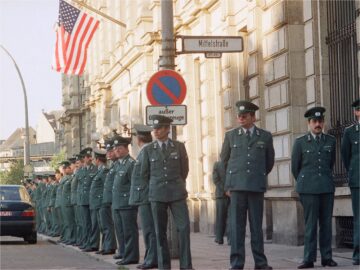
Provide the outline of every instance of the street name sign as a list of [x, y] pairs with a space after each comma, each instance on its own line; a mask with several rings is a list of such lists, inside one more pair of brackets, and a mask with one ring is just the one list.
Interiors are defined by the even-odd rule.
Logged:
[[182, 76], [178, 73], [172, 70], [161, 70], [152, 75], [152, 76], [148, 82], [146, 91], [149, 102], [153, 105], [172, 105], [181, 104], [185, 98], [186, 94], [186, 85], [184, 80]]
[[223, 53], [242, 52], [244, 47], [243, 44], [243, 38], [240, 36], [177, 36], [177, 38], [181, 38], [182, 42], [182, 49], [179, 53], [208, 53], [212, 52]]
[[148, 125], [152, 125], [153, 123], [152, 116], [155, 115], [161, 115], [166, 116], [172, 119], [174, 121], [170, 124], [173, 125], [186, 125], [187, 123], [187, 109], [186, 105], [172, 105], [168, 106], [147, 106], [146, 109], [146, 124]]

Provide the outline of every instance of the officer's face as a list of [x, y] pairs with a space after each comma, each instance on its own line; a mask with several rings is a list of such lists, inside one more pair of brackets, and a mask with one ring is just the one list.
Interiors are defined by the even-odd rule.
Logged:
[[65, 175], [70, 175], [72, 172], [72, 170], [70, 166], [63, 168]]
[[92, 157], [90, 156], [85, 156], [84, 159], [85, 164], [87, 165], [91, 165], [92, 161]]
[[248, 113], [244, 113], [238, 114], [238, 123], [239, 123], [241, 127], [246, 129], [251, 128], [256, 120], [256, 119], [255, 115], [250, 114], [252, 113], [246, 112]]
[[355, 109], [354, 113], [357, 119], [360, 120], [360, 109], [356, 110]]
[[308, 122], [308, 124], [310, 131], [314, 134], [321, 134], [324, 126], [324, 119], [310, 119]]
[[159, 128], [154, 128], [153, 133], [154, 133], [154, 137], [158, 140], [162, 141], [166, 141], [168, 139], [168, 135], [170, 131], [170, 126], [163, 126]]
[[122, 159], [120, 158], [124, 158], [127, 155], [129, 151], [127, 147], [122, 145], [118, 146], [117, 145], [114, 149], [114, 152], [116, 157]]
[[61, 176], [61, 174], [60, 173], [56, 173], [55, 176], [56, 180], [60, 180]]

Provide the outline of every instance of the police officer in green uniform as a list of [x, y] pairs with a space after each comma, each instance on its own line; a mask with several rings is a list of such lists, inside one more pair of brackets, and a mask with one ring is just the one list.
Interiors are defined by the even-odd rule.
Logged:
[[360, 164], [359, 156], [360, 144], [360, 98], [352, 103], [352, 107], [354, 108], [354, 113], [357, 119], [357, 123], [345, 129], [345, 130], [341, 146], [341, 153], [344, 164], [349, 176], [349, 185], [351, 192], [352, 205], [353, 213], [353, 249], [354, 249], [352, 258], [354, 265], [359, 265], [360, 261], [359, 249], [360, 243], [360, 205], [359, 198], [360, 176], [359, 174]]
[[73, 177], [71, 183], [71, 191], [70, 202], [73, 209], [74, 221], [74, 229], [73, 238], [69, 241], [73, 244], [71, 245], [77, 246], [79, 241], [79, 219], [78, 215], [77, 196], [77, 192], [79, 173], [80, 164], [81, 164], [78, 160], [77, 156], [68, 159], [73, 165], [71, 166], [74, 166], [73, 171]]
[[[91, 233], [89, 245], [88, 249], [83, 251], [87, 251], [98, 250], [95, 254], [102, 254], [103, 250], [103, 246], [100, 250], [99, 248], [100, 238], [100, 234], [104, 234], [101, 226], [99, 213], [102, 202], [103, 190], [104, 183], [108, 170], [106, 167], [106, 151], [102, 149], [94, 149], [95, 163], [97, 167], [97, 172], [93, 179], [90, 189], [89, 201], [90, 205], [91, 221]], [[104, 243], [102, 240], [102, 247]]]
[[65, 226], [64, 222], [63, 205], [63, 187], [65, 180], [64, 173], [63, 175], [62, 161], [59, 168], [61, 173], [61, 178], [57, 187], [56, 192], [55, 206], [55, 210], [59, 223], [59, 229], [60, 239], [57, 241], [61, 243], [65, 241], [64, 236], [64, 230]]
[[155, 228], [157, 241], [158, 265], [159, 269], [171, 269], [171, 262], [167, 239], [168, 209], [170, 208], [177, 229], [179, 234], [179, 245], [180, 269], [192, 269], [192, 262], [190, 246], [190, 225], [188, 208], [186, 201], [188, 194], [186, 188], [186, 180], [189, 169], [189, 163], [185, 145], [177, 141], [171, 140], [168, 136], [172, 119], [161, 115], [152, 116], [154, 133], [156, 140], [143, 148], [143, 155], [141, 169], [141, 174], [144, 180], [149, 182], [149, 199], [151, 205]]
[[115, 153], [118, 158], [115, 177], [114, 179], [113, 188], [112, 208], [114, 209], [114, 220], [116, 233], [119, 231], [118, 227], [121, 226], [124, 237], [125, 250], [124, 251], [123, 259], [117, 262], [118, 265], [124, 265], [138, 263], [139, 259], [139, 245], [137, 219], [137, 207], [129, 205], [129, 197], [132, 171], [135, 161], [129, 154], [128, 144], [129, 146], [131, 140], [119, 136], [115, 136], [113, 142]]
[[81, 187], [79, 194], [80, 198], [81, 212], [81, 220], [83, 229], [84, 237], [84, 241], [80, 247], [82, 249], [88, 251], [90, 247], [94, 252], [98, 250], [90, 246], [91, 230], [91, 216], [89, 206], [89, 197], [91, 184], [94, 177], [97, 172], [97, 168], [92, 162], [92, 148], [89, 147], [84, 149], [80, 152], [84, 157], [84, 170], [83, 179]]
[[131, 183], [129, 205], [138, 205], [139, 214], [145, 247], [145, 251], [144, 262], [136, 267], [139, 269], [148, 269], [157, 268], [157, 255], [156, 236], [153, 218], [151, 209], [151, 205], [148, 199], [148, 195], [149, 189], [148, 181], [142, 178], [141, 173], [141, 162], [143, 155], [143, 148], [148, 144], [152, 142], [152, 138], [151, 134], [152, 128], [145, 125], [135, 125], [134, 128], [136, 132], [137, 143], [140, 149], [140, 151], [137, 157], [134, 167], [131, 179]]
[[225, 169], [220, 160], [214, 163], [212, 175], [212, 179], [216, 187], [215, 191], [216, 203], [216, 211], [215, 234], [215, 242], [222, 246], [223, 242], [223, 238], [226, 230], [226, 225], [228, 213], [229, 204], [230, 202], [229, 198], [225, 193], [224, 187], [225, 181]]
[[53, 204], [52, 203], [52, 193], [54, 185], [55, 180], [54, 173], [50, 173], [49, 176], [49, 182], [47, 194], [47, 214], [48, 226], [47, 235], [51, 236], [50, 235], [52, 234], [54, 225], [54, 221], [52, 217]]
[[70, 161], [64, 161], [62, 164], [63, 169], [64, 173], [63, 191], [62, 198], [63, 196], [63, 206], [64, 212], [63, 210], [64, 226], [64, 244], [70, 245], [74, 244], [74, 235], [75, 229], [74, 214], [73, 207], [71, 203], [71, 184], [73, 176], [72, 175], [73, 171], [72, 164]]
[[74, 199], [76, 198], [77, 219], [77, 235], [76, 246], [81, 246], [85, 245], [85, 227], [84, 229], [85, 224], [83, 224], [82, 219], [81, 203], [80, 196], [80, 191], [82, 191], [84, 179], [85, 171], [84, 157], [83, 155], [79, 153], [76, 157], [76, 161], [78, 166], [78, 169], [76, 173], [77, 184], [76, 195]]
[[305, 222], [304, 251], [303, 263], [297, 269], [313, 268], [317, 255], [317, 225], [319, 221], [319, 240], [322, 266], [337, 266], [337, 264], [332, 258], [331, 240], [332, 238], [332, 226], [331, 222], [333, 209], [335, 188], [332, 171], [335, 162], [336, 152], [336, 141], [334, 137], [323, 133], [325, 107], [313, 107], [305, 112], [304, 117], [308, 119], [309, 133], [296, 139], [292, 151], [292, 158], [291, 162], [293, 175], [296, 180], [296, 192], [299, 193], [301, 204], [303, 205]]
[[[112, 191], [114, 178], [116, 170], [115, 167], [117, 158], [115, 155], [113, 148], [113, 140], [109, 138], [104, 141], [107, 153], [107, 157], [111, 162], [109, 170], [105, 178], [103, 190], [102, 201], [101, 206], [99, 211], [100, 219], [100, 223], [103, 231], [103, 235], [102, 255], [115, 254], [116, 244], [114, 225], [111, 208], [112, 202]], [[116, 254], [114, 259], [122, 259], [124, 248], [124, 242], [125, 241], [121, 240], [119, 251], [119, 254]], [[121, 238], [123, 240], [123, 233]]]
[[52, 227], [50, 236], [56, 237], [59, 236], [59, 222], [57, 214], [56, 216], [55, 205], [57, 188], [59, 184], [60, 179], [61, 177], [59, 169], [55, 170], [55, 179], [52, 187], [50, 200], [51, 216], [51, 217], [53, 221], [53, 227]]
[[47, 235], [49, 235], [51, 226], [50, 214], [49, 209], [50, 200], [51, 182], [51, 177], [50, 175], [46, 175], [46, 183], [44, 195], [44, 200], [43, 209], [45, 220], [45, 232], [43, 232]]
[[274, 152], [272, 135], [267, 131], [259, 128], [255, 126], [256, 117], [255, 112], [259, 109], [257, 105], [245, 100], [241, 100], [236, 103], [238, 111], [237, 119], [240, 127], [231, 130], [226, 133], [221, 152], [221, 160], [224, 165], [226, 172], [225, 190], [230, 197], [230, 225], [231, 247], [230, 261], [231, 269], [243, 269], [245, 261], [245, 237], [247, 214], [249, 217], [249, 222], [251, 234], [251, 247], [255, 263], [255, 269], [273, 269], [268, 264], [267, 258], [264, 253], [264, 248], [262, 226], [264, 198], [264, 192], [266, 191], [267, 177], [274, 165]]

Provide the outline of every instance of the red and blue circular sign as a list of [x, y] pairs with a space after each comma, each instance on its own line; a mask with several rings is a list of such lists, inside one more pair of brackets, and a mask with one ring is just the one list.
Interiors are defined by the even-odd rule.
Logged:
[[146, 93], [150, 104], [155, 105], [169, 105], [182, 104], [185, 98], [186, 94], [186, 85], [184, 80], [182, 76], [178, 73], [172, 70], [162, 70], [155, 73], [150, 79], [147, 85]]

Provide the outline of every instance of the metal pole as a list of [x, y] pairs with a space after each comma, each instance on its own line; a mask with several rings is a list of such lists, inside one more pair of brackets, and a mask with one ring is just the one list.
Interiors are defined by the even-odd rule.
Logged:
[[[173, 0], [161, 0], [161, 7], [162, 45], [162, 55], [160, 56], [159, 67], [160, 70], [166, 69], [175, 70], [175, 46], [173, 20]], [[168, 220], [170, 221], [168, 227], [168, 244], [170, 252], [171, 258], [179, 258], [179, 251], [178, 247], [179, 245], [178, 236], [175, 224], [172, 215]], [[176, 141], [176, 126], [172, 126], [172, 139]], [[167, 213], [170, 214], [170, 212]]]
[[24, 165], [30, 165], [30, 144], [29, 133], [28, 114], [28, 110], [27, 97], [25, 85], [20, 71], [18, 66], [16, 62], [10, 53], [6, 50], [4, 46], [0, 44], [0, 47], [6, 52], [13, 62], [17, 71], [18, 75], [19, 75], [22, 86], [24, 98], [25, 114], [25, 138], [24, 157]]

